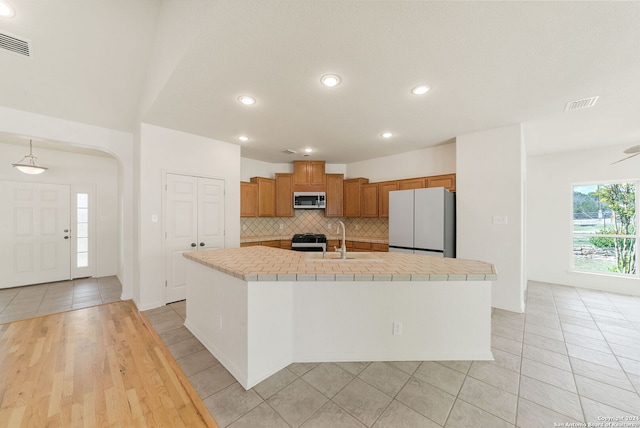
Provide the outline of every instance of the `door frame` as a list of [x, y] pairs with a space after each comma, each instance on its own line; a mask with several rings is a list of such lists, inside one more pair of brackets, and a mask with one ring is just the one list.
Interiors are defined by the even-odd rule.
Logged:
[[[167, 175], [169, 174], [220, 180], [224, 182], [225, 188], [225, 196], [224, 194], [225, 207], [227, 202], [226, 191], [228, 187], [228, 178], [219, 176], [169, 169], [161, 168], [161, 213], [157, 214], [160, 218], [161, 226], [161, 246], [163, 265], [163, 304], [167, 305], [167, 286], [168, 282], [166, 265], [165, 267], [166, 259], [165, 257], [167, 248], [166, 242], [167, 232], [166, 215], [167, 203]], [[223, 224], [225, 233], [224, 236], [224, 248], [227, 248], [227, 216], [225, 211], [225, 214]]]

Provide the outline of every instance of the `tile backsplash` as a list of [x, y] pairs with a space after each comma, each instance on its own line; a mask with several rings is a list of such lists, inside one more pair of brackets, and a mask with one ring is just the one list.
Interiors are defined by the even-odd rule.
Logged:
[[326, 218], [323, 210], [295, 210], [295, 217], [282, 217], [270, 218], [266, 217], [248, 218], [241, 218], [241, 238], [270, 235], [279, 235], [292, 236], [297, 233], [322, 233], [331, 238], [336, 235], [338, 220], [342, 220], [346, 224], [347, 236], [354, 237], [371, 237], [388, 238], [388, 219], [384, 218]]

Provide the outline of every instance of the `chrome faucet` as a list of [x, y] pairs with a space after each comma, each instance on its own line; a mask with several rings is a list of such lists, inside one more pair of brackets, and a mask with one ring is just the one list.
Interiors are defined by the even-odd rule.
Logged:
[[[342, 241], [340, 250], [341, 254], [341, 259], [346, 259], [346, 246], [345, 242], [346, 238], [346, 229], [344, 224], [342, 221], [338, 221], [339, 225], [342, 226]], [[338, 251], [337, 247], [335, 251]]]

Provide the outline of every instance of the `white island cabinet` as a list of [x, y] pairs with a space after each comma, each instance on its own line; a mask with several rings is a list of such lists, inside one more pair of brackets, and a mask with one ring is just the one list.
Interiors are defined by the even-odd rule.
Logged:
[[363, 260], [308, 260], [311, 254], [258, 246], [187, 253], [187, 314], [185, 325], [239, 382], [246, 390], [294, 362], [358, 361], [487, 360], [491, 360], [491, 282], [497, 278], [493, 265], [484, 262], [441, 258], [398, 253], [378, 253]]

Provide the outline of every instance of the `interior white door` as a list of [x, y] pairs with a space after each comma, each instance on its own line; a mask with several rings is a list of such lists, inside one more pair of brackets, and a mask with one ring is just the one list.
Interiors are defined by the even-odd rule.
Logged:
[[198, 227], [197, 232], [199, 249], [215, 249], [224, 248], [225, 237], [224, 222], [224, 201], [225, 189], [223, 180], [206, 178], [199, 177], [198, 180]]
[[183, 256], [185, 252], [211, 248], [224, 248], [224, 180], [213, 179], [173, 174], [166, 174], [165, 234], [165, 267], [166, 271], [165, 304], [186, 299], [186, 261]]
[[70, 279], [70, 186], [38, 183], [2, 181], [0, 185], [0, 199], [2, 203], [0, 209], [0, 288], [57, 281]]

